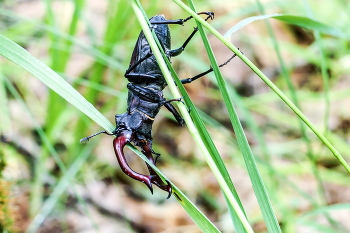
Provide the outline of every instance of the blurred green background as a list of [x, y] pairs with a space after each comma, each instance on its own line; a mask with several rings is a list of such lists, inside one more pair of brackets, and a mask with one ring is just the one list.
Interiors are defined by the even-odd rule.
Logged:
[[[23, 69], [0, 56], [0, 122], [1, 132], [0, 155], [5, 164], [2, 174], [0, 197], [5, 200], [0, 212], [0, 223], [10, 232], [24, 232], [48, 199], [54, 208], [41, 216], [43, 221], [37, 232], [201, 232], [174, 198], [166, 201], [166, 194], [157, 188], [152, 196], [146, 186], [127, 177], [120, 169], [112, 147], [112, 138], [107, 136], [96, 137], [87, 145], [80, 145], [79, 139], [102, 130], [99, 126]], [[298, 118], [238, 57], [220, 69], [228, 84], [249, 142], [253, 151], [279, 223], [283, 232], [350, 232], [350, 188], [349, 175], [332, 154], [310, 130], [306, 130], [307, 141], [303, 135]], [[2, 0], [0, 4], [0, 34], [19, 44], [63, 77], [113, 123], [115, 114], [126, 112], [127, 81], [124, 77], [140, 28], [128, 1], [107, 0], [45, 1], [28, 0], [14, 1]], [[264, 1], [262, 3], [264, 14], [278, 13], [305, 16], [312, 14], [315, 20], [342, 30], [346, 36], [339, 38], [326, 35], [319, 36], [311, 31], [270, 19], [270, 23], [277, 40], [285, 69], [284, 74], [271, 37], [264, 21], [256, 21], [233, 34], [231, 41], [273, 81], [287, 96], [291, 96], [285, 77], [289, 76], [301, 109], [312, 123], [321, 130], [348, 162], [350, 157], [350, 117], [349, 34], [350, 6], [347, 0], [309, 1]], [[222, 232], [235, 232], [219, 186], [186, 128], [179, 126], [167, 110], [163, 108], [155, 121], [153, 131], [153, 149], [162, 155], [157, 164], [161, 171], [184, 192]], [[187, 91], [200, 112], [230, 174], [254, 231], [266, 233], [266, 227], [259, 208], [220, 93], [213, 74], [186, 86]], [[195, 1], [197, 11], [214, 11], [215, 19], [209, 23], [223, 34], [242, 19], [262, 13], [256, 1], [223, 1]], [[173, 59], [172, 64], [180, 78], [189, 78], [208, 69], [210, 64], [198, 33], [182, 55]], [[151, 0], [140, 1], [148, 16], [164, 14], [167, 19], [185, 18], [189, 15], [171, 1]], [[54, 199], [50, 199], [63, 175], [52, 156], [58, 156], [68, 169], [78, 157], [84, 162], [79, 171], [72, 179], [68, 189]], [[183, 26], [171, 25], [172, 48], [181, 46], [193, 29], [196, 23], [192, 19]], [[224, 63], [233, 53], [216, 38], [209, 34], [209, 39], [218, 63]], [[126, 153], [130, 167], [141, 173], [147, 173], [145, 163], [129, 149]], [[167, 88], [164, 96], [172, 98]]]

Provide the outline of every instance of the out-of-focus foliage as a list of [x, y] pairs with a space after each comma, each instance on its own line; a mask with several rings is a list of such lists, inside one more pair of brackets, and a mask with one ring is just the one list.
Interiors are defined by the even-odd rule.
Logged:
[[[16, 225], [24, 232], [64, 175], [52, 157], [56, 153], [68, 170], [86, 149], [91, 154], [73, 179], [69, 188], [63, 191], [53, 210], [46, 217], [38, 232], [139, 232], [200, 232], [174, 197], [167, 202], [163, 192], [156, 189], [153, 197], [144, 185], [132, 180], [123, 174], [118, 165], [112, 147], [112, 138], [105, 136], [93, 138], [98, 146], [90, 149], [79, 143], [79, 139], [101, 130], [98, 126], [53, 92], [23, 69], [1, 57], [0, 62], [0, 123], [2, 138], [0, 146], [8, 164], [3, 173], [4, 179], [12, 184], [9, 196], [16, 196]], [[232, 96], [273, 206], [283, 232], [350, 232], [349, 217], [350, 188], [349, 176], [329, 151], [310, 130], [306, 130], [304, 137], [297, 117], [243, 62], [236, 58], [221, 69]], [[68, 1], [0, 1], [0, 33], [23, 47], [62, 76], [113, 123], [115, 113], [122, 113], [126, 111], [127, 81], [123, 76], [128, 65], [140, 28], [128, 1], [100, 1], [90, 0]], [[252, 23], [232, 34], [231, 41], [251, 60], [287, 95], [291, 95], [284, 77], [289, 76], [301, 109], [314, 125], [323, 131], [334, 146], [349, 162], [350, 118], [349, 104], [350, 99], [349, 40], [324, 34], [318, 36], [311, 31], [269, 18], [285, 68], [283, 72], [273, 41], [263, 20]], [[224, 198], [216, 181], [185, 127], [180, 128], [166, 110], [161, 110], [154, 124], [154, 150], [162, 155], [157, 167], [171, 180], [224, 232], [234, 232]], [[252, 189], [248, 175], [214, 78], [212, 74], [185, 87], [195, 105], [202, 111], [202, 115], [237, 190], [249, 220], [255, 232], [266, 232], [266, 228]], [[263, 14], [256, 1], [204, 1], [194, 1], [198, 11], [215, 11], [215, 20], [209, 23], [223, 34], [241, 20], [256, 15], [277, 13], [308, 17], [311, 11], [315, 20], [334, 27], [349, 35], [350, 8], [347, 1], [300, 1], [261, 1]], [[188, 78], [209, 69], [209, 62], [199, 35], [196, 35], [182, 55], [173, 59], [172, 64], [180, 78]], [[140, 1], [148, 15], [164, 14], [168, 19], [187, 18], [187, 14], [172, 1]], [[172, 48], [179, 47], [192, 31], [196, 22], [190, 21], [183, 26], [171, 25]], [[233, 55], [219, 40], [209, 34], [209, 40], [219, 65]], [[130, 150], [126, 157], [132, 168], [142, 173], [147, 173], [146, 165]], [[30, 113], [22, 106], [19, 98], [23, 99]], [[325, 97], [325, 90], [329, 91], [329, 102]], [[167, 90], [165, 96], [171, 98]]]
[[10, 197], [10, 183], [4, 180], [3, 181], [2, 173], [6, 166], [6, 164], [3, 152], [0, 148], [0, 231], [3, 232], [10, 232], [8, 233], [16, 232], [14, 225], [13, 226], [15, 215], [13, 206], [11, 206]]

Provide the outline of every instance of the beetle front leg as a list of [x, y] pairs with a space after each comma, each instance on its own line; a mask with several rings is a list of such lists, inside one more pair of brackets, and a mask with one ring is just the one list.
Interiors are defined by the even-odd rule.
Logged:
[[177, 49], [171, 50], [168, 52], [171, 57], [174, 57], [180, 55], [184, 50], [187, 45], [196, 33], [198, 30], [197, 26], [196, 28], [195, 26], [194, 30], [184, 43], [181, 47]]
[[[214, 20], [215, 15], [214, 12], [210, 12], [204, 11], [205, 12], [201, 12], [197, 13], [197, 15], [204, 14], [208, 15], [206, 19], [204, 20], [207, 21], [209, 19]], [[185, 22], [193, 18], [193, 16], [190, 16], [183, 21]]]
[[174, 116], [178, 123], [182, 126], [186, 125], [185, 124], [185, 121], [184, 120], [172, 104], [168, 102], [169, 103], [165, 103], [164, 105]]
[[[172, 20], [155, 21], [152, 21], [149, 23], [154, 24], [173, 24], [184, 25], [182, 24], [193, 18], [193, 16], [190, 16], [184, 19]], [[206, 12], [201, 12], [197, 13], [197, 15], [204, 14], [208, 15], [206, 19], [204, 20], [207, 21], [209, 19], [213, 20], [214, 18], [214, 12], [208, 12], [204, 11]]]
[[[151, 176], [151, 182], [156, 185], [161, 189], [169, 193], [167, 199], [169, 199], [172, 193], [172, 187], [169, 181], [165, 181], [167, 182], [166, 186], [159, 176], [154, 170], [153, 168], [146, 163], [147, 166]], [[155, 165], [155, 162], [153, 158], [152, 151], [152, 143], [153, 142], [149, 141], [145, 143], [142, 143], [140, 146], [142, 149], [143, 154], [147, 157], [150, 162]]]

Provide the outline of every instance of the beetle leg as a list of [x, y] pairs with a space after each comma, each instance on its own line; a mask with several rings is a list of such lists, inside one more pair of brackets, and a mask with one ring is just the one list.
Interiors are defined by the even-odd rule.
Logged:
[[184, 120], [175, 108], [171, 103], [165, 103], [164, 105], [174, 116], [178, 123], [182, 126], [186, 125], [185, 124]]
[[171, 102], [177, 101], [178, 102], [182, 102], [184, 105], [184, 102], [182, 100], [183, 97], [174, 99], [169, 100], [165, 100], [165, 99], [159, 103], [162, 105], [164, 105]]
[[[214, 13], [215, 12], [210, 12], [204, 11], [206, 12], [201, 12], [197, 13], [197, 15], [204, 14], [208, 15], [208, 17], [204, 20], [206, 21], [210, 18], [212, 20], [213, 20], [215, 16]], [[189, 16], [188, 18], [184, 19], [184, 23], [185, 22], [193, 18], [193, 16]]]
[[136, 67], [142, 62], [153, 55], [151, 52], [148, 52], [146, 55], [139, 60], [137, 61], [127, 69], [124, 75], [124, 76], [128, 74]]
[[[164, 184], [164, 183], [159, 176], [154, 170], [153, 168], [146, 163], [147, 166], [151, 176], [151, 182], [156, 185], [161, 189], [169, 193], [167, 199], [169, 199], [172, 193], [172, 187], [169, 181], [165, 181], [168, 183], [166, 184]], [[152, 145], [152, 144], [149, 140], [149, 142], [141, 144], [140, 146], [141, 146], [143, 154], [147, 157], [150, 162], [155, 165], [155, 162], [153, 158], [152, 151], [155, 152], [151, 149]]]
[[198, 27], [195, 27], [194, 30], [181, 47], [177, 49], [171, 50], [168, 52], [171, 57], [174, 57], [180, 55], [182, 53], [189, 42], [191, 40], [198, 30]]
[[182, 126], [186, 125], [185, 124], [184, 120], [175, 108], [171, 103], [167, 103], [163, 105], [174, 115], [174, 116], [178, 123]]
[[[180, 80], [182, 84], [185, 84], [190, 83], [200, 78], [213, 71], [213, 69], [211, 66], [210, 69], [191, 78]], [[229, 63], [233, 58], [237, 56], [235, 53], [233, 56], [229, 58], [226, 62], [218, 66], [221, 67], [222, 67]]]
[[134, 136], [131, 130], [126, 130], [122, 132], [113, 140], [113, 144], [114, 150], [120, 166], [123, 172], [130, 177], [134, 179], [142, 182], [146, 184], [146, 185], [150, 190], [153, 195], [152, 181], [153, 177], [154, 176], [148, 176], [140, 174], [132, 170], [129, 166], [125, 158], [123, 151], [124, 146], [130, 141], [132, 140]]
[[[189, 16], [188, 18], [175, 20], [171, 20], [157, 21], [152, 21], [149, 23], [154, 24], [173, 24], [184, 25], [182, 24], [189, 20], [193, 18], [193, 16]], [[197, 15], [204, 14], [208, 15], [208, 17], [204, 20], [207, 21], [209, 19], [213, 20], [214, 18], [214, 12], [201, 12], [197, 13]]]

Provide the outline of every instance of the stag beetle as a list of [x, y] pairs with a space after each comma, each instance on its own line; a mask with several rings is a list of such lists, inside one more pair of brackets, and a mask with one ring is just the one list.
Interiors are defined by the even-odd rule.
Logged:
[[[123, 152], [123, 148], [128, 142], [132, 142], [141, 149], [142, 153], [146, 156], [151, 163], [155, 165], [157, 160], [160, 155], [152, 150], [152, 124], [161, 107], [164, 106], [173, 114], [178, 123], [182, 126], [185, 124], [183, 119], [174, 107], [171, 102], [176, 101], [181, 101], [181, 99], [166, 100], [163, 96], [162, 90], [167, 86], [165, 79], [152, 52], [144, 33], [141, 31], [133, 51], [129, 67], [125, 73], [125, 77], [129, 82], [127, 85], [128, 91], [127, 106], [127, 112], [115, 115], [116, 126], [115, 130], [111, 133], [104, 131], [95, 134], [80, 140], [81, 143], [86, 143], [90, 138], [103, 133], [109, 135], [115, 135], [116, 137], [113, 141], [114, 150], [120, 166], [125, 174], [134, 179], [145, 183], [153, 195], [152, 183], [168, 193], [167, 199], [171, 197], [172, 187], [168, 180], [165, 184], [154, 170], [146, 163], [149, 171], [150, 175], [146, 175], [140, 174], [132, 170], [128, 165]], [[181, 47], [171, 51], [171, 41], [169, 24], [175, 24], [182, 25], [187, 21], [193, 17], [191, 16], [185, 19], [171, 20], [166, 20], [163, 15], [156, 15], [150, 19], [151, 28], [155, 33], [168, 59], [172, 57], [180, 55], [198, 30], [198, 28], [194, 28], [194, 30]], [[214, 70], [210, 69], [192, 78], [180, 80], [183, 84], [190, 83]], [[203, 14], [207, 15], [206, 21], [209, 19], [214, 20], [214, 12], [201, 12], [197, 14]], [[220, 66], [221, 67], [227, 64], [236, 55], [233, 55], [229, 60]], [[157, 156], [155, 160], [153, 154]]]

